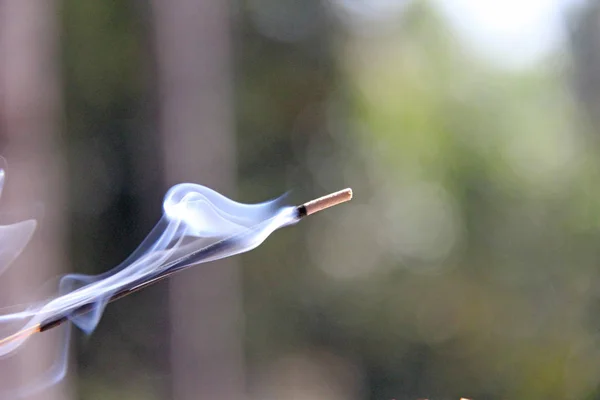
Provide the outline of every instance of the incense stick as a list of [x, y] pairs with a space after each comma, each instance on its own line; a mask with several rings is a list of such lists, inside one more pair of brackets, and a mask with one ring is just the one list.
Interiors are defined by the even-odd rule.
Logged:
[[[165, 279], [176, 273], [194, 265], [194, 260], [198, 261], [209, 256], [240, 239], [239, 237], [231, 237], [220, 241], [197, 251], [189, 254], [168, 264], [160, 273], [153, 277], [148, 278], [146, 277], [143, 281], [133, 282], [131, 286], [121, 290], [110, 297], [109, 302], [112, 302], [143, 289], [155, 283]], [[93, 310], [93, 304], [86, 304], [64, 315], [58, 315], [0, 340], [0, 345], [25, 337], [57, 327], [68, 321], [71, 316], [84, 314]], [[296, 212], [299, 220], [307, 216], [323, 210], [348, 201], [352, 199], [352, 190], [349, 188], [333, 193], [305, 203], [296, 207]]]
[[33, 335], [35, 333], [41, 332], [41, 327], [39, 323], [35, 325], [17, 332], [11, 335], [4, 338], [0, 339], [0, 346], [15, 340]]
[[351, 200], [353, 195], [352, 189], [348, 188], [319, 198], [308, 202], [301, 205], [297, 207], [300, 217], [311, 215], [317, 212]]

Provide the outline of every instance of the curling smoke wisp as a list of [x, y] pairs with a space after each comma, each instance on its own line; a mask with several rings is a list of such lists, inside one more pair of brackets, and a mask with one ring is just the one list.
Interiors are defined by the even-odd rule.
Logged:
[[[60, 279], [57, 295], [44, 301], [19, 307], [3, 314], [0, 309], [0, 358], [11, 355], [35, 334], [70, 322], [88, 334], [96, 328], [108, 303], [141, 289], [176, 272], [196, 264], [217, 260], [251, 250], [258, 246], [275, 230], [294, 223], [308, 215], [351, 199], [352, 191], [347, 189], [296, 207], [282, 205], [282, 198], [259, 204], [244, 204], [233, 201], [218, 193], [201, 185], [185, 183], [174, 186], [167, 192], [163, 204], [163, 216], [157, 225], [136, 250], [122, 263], [107, 272], [97, 275], [69, 274]], [[36, 222], [30, 220], [0, 227], [0, 272], [20, 254], [35, 230]], [[41, 380], [11, 393], [11, 397], [16, 398], [38, 391], [59, 381], [65, 376], [67, 367], [67, 353], [70, 330], [66, 326], [64, 344], [56, 361]], [[4, 181], [4, 170], [0, 168], [0, 192]]]
[[[204, 186], [193, 184], [179, 184], [169, 190], [163, 204], [163, 217], [147, 238], [125, 261], [108, 272], [94, 276], [78, 274], [66, 275], [60, 280], [58, 296], [39, 303], [25, 306], [16, 311], [0, 316], [0, 357], [10, 355], [20, 348], [34, 333], [42, 331], [47, 322], [67, 320], [87, 333], [91, 333], [97, 325], [107, 304], [114, 295], [154, 279], [172, 268], [182, 269], [192, 265], [219, 259], [248, 251], [258, 246], [276, 229], [297, 221], [299, 217], [295, 207], [282, 207], [280, 199], [253, 205], [237, 203]], [[0, 271], [18, 256], [29, 240], [35, 228], [35, 221], [25, 221], [16, 224], [0, 227]], [[25, 392], [35, 391], [55, 383], [64, 377], [66, 366], [67, 342], [62, 353], [43, 381], [29, 387]], [[2, 169], [0, 176], [5, 177]]]
[[[23, 250], [31, 238], [36, 228], [37, 222], [32, 219], [8, 225], [0, 225], [0, 274], [16, 259]], [[0, 194], [1, 196], [5, 181], [5, 169], [0, 167]], [[0, 164], [4, 164], [4, 160], [0, 157]]]
[[[180, 269], [186, 266], [215, 260], [248, 251], [258, 246], [276, 229], [295, 222], [298, 218], [294, 207], [279, 207], [279, 200], [253, 205], [237, 203], [208, 188], [194, 184], [181, 184], [172, 188], [167, 194], [163, 205], [164, 216], [148, 237], [124, 262], [108, 272], [94, 276], [75, 274], [67, 275], [61, 279], [59, 296], [42, 303], [27, 307], [23, 310], [0, 316], [0, 324], [23, 321], [16, 331], [27, 332], [56, 316], [64, 317], [87, 333], [91, 333], [98, 324], [105, 306], [114, 294], [128, 287], [151, 279], [166, 268], [176, 266]], [[10, 354], [27, 340], [28, 335], [22, 335], [0, 343], [0, 356]], [[23, 224], [8, 227], [19, 231], [21, 240], [15, 241], [13, 253], [17, 253], [29, 232]], [[227, 239], [227, 245], [204, 255], [200, 250]], [[185, 258], [190, 254], [200, 254], [197, 258]], [[180, 259], [186, 261], [187, 265], [175, 262]], [[83, 306], [89, 307], [85, 312], [79, 312]]]

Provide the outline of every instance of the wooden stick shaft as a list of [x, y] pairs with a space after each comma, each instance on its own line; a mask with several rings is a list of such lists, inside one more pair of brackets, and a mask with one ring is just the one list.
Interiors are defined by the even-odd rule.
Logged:
[[348, 201], [352, 199], [353, 194], [352, 189], [348, 188], [308, 202], [303, 205], [306, 210], [306, 215], [310, 215], [317, 212]]
[[16, 333], [1, 339], [0, 340], [0, 346], [18, 339], [29, 336], [35, 333], [40, 332], [40, 325], [38, 324], [26, 329], [22, 330]]

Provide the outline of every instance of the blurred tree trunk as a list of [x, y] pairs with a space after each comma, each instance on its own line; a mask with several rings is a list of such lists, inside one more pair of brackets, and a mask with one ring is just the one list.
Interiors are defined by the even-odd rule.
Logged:
[[[180, 182], [199, 182], [230, 196], [234, 196], [235, 158], [231, 87], [229, 3], [219, 0], [154, 0], [154, 7], [159, 85], [160, 128], [162, 133], [167, 184], [171, 185]], [[170, 289], [172, 337], [171, 338], [174, 399], [202, 399], [236, 400], [244, 398], [243, 358], [240, 333], [241, 326], [240, 285], [237, 266], [234, 260], [225, 260], [199, 267], [186, 272], [172, 281]]]
[[[27, 209], [40, 218], [38, 229], [32, 241], [10, 271], [0, 278], [0, 301], [13, 303], [35, 300], [25, 296], [31, 293], [42, 296], [38, 289], [49, 279], [57, 275], [66, 268], [64, 233], [64, 197], [63, 168], [58, 130], [61, 111], [59, 89], [57, 16], [56, 3], [48, 0], [0, 0], [0, 152], [8, 161], [7, 188], [6, 197], [2, 203], [2, 213], [12, 214]], [[13, 359], [3, 360], [0, 364], [0, 376], [9, 378], [0, 381], [4, 388], [37, 384], [37, 380], [56, 359], [62, 348], [62, 335], [48, 333], [33, 340]], [[66, 398], [66, 391], [60, 394], [58, 389], [48, 389], [33, 397], [43, 399]]]
[[574, 75], [574, 90], [595, 124], [600, 123], [598, 113], [600, 110], [600, 42], [597, 37], [600, 33], [600, 1], [596, 0], [589, 2], [582, 6], [570, 21], [570, 28], [571, 52], [573, 57]]

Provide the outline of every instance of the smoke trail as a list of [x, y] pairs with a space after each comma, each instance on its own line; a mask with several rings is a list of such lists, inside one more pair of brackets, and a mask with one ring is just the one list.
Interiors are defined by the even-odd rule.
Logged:
[[[9, 225], [0, 225], [0, 274], [14, 261], [23, 250], [31, 238], [36, 228], [37, 224], [35, 220], [31, 219]], [[4, 160], [0, 158], [0, 196], [3, 190], [5, 182], [5, 170], [1, 166], [4, 165]]]
[[[95, 329], [110, 298], [117, 293], [152, 279], [170, 268], [181, 269], [192, 265], [211, 261], [248, 251], [258, 246], [276, 229], [297, 222], [298, 216], [295, 207], [281, 207], [281, 198], [261, 204], [243, 204], [235, 202], [212, 190], [200, 185], [187, 183], [176, 185], [167, 192], [163, 204], [163, 217], [144, 241], [123, 263], [100, 275], [69, 274], [62, 278], [59, 287], [59, 295], [46, 301], [24, 307], [18, 311], [0, 316], [0, 325], [10, 326], [13, 333], [35, 329], [49, 320], [64, 317], [88, 334]], [[6, 251], [7, 259], [13, 260], [26, 244], [35, 226], [35, 222], [27, 221], [23, 223], [0, 228], [0, 239], [4, 240], [2, 228], [12, 229], [7, 240], [12, 251]], [[30, 336], [22, 335], [3, 342], [0, 336], [0, 357], [11, 355], [27, 341]], [[63, 353], [52, 369], [54, 375], [46, 377], [43, 386], [55, 383], [65, 375], [67, 344]], [[34, 390], [42, 387], [36, 383]], [[0, 262], [5, 259], [0, 254]]]

